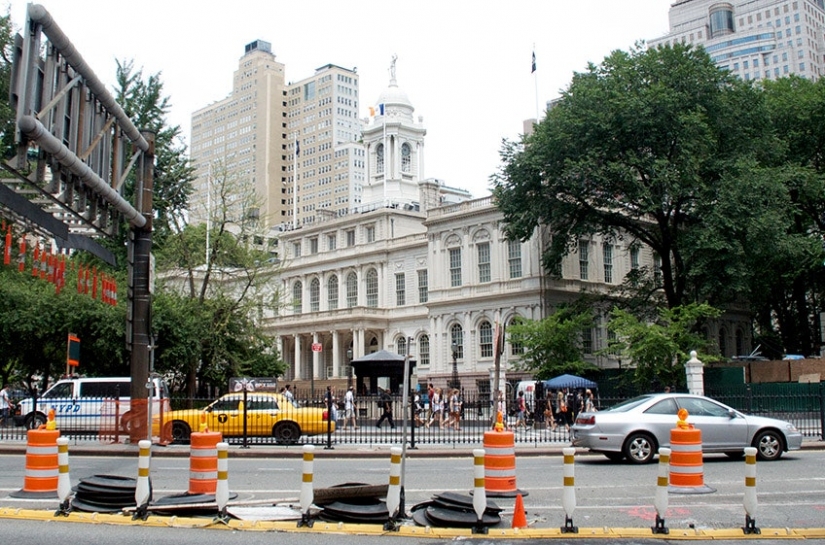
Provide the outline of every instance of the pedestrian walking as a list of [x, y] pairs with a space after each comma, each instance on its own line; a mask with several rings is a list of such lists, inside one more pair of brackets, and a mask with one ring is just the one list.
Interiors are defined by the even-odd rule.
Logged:
[[515, 426], [516, 430], [520, 427], [526, 428], [526, 404], [523, 391], [519, 391], [517, 401], [517, 416]]
[[4, 384], [2, 390], [0, 390], [0, 425], [7, 426], [9, 421], [13, 406], [13, 403], [10, 397], [10, 388], [8, 384]]
[[359, 429], [356, 419], [356, 404], [353, 386], [350, 385], [344, 397], [344, 420], [342, 429], [345, 430], [349, 424], [355, 429]]
[[438, 423], [440, 428], [443, 428], [443, 408], [442, 389], [437, 387], [434, 392], [431, 401], [432, 413], [430, 419], [426, 425], [428, 429], [436, 420]]
[[384, 420], [387, 420], [391, 428], [394, 429], [395, 427], [392, 410], [392, 399], [388, 392], [379, 388], [380, 393], [379, 396], [379, 405], [383, 412], [376, 424], [376, 427], [380, 429], [381, 425]]
[[446, 424], [446, 426], [456, 430], [460, 430], [460, 421], [462, 404], [460, 391], [457, 389], [453, 389], [450, 395], [449, 402], [449, 418]]

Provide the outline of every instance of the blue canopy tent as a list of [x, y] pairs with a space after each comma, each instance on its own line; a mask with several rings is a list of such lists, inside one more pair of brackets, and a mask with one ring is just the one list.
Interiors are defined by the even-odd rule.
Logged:
[[596, 388], [598, 387], [597, 383], [585, 378], [568, 374], [563, 374], [543, 382], [545, 389], [550, 389], [555, 390], [567, 388]]

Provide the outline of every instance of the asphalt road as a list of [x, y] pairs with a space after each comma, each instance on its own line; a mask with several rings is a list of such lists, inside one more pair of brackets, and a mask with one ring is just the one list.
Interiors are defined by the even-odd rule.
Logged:
[[[653, 502], [658, 468], [656, 464], [641, 466], [611, 463], [601, 455], [576, 456], [575, 471], [576, 508], [572, 519], [578, 527], [650, 527], [655, 517]], [[765, 528], [819, 528], [825, 526], [825, 451], [805, 450], [786, 454], [779, 462], [757, 464], [758, 526]], [[721, 529], [741, 527], [744, 523], [743, 496], [745, 463], [721, 456], [707, 455], [704, 462], [704, 483], [717, 490], [709, 494], [669, 494], [669, 506], [665, 520], [669, 528]], [[557, 528], [564, 524], [565, 513], [562, 507], [563, 462], [561, 456], [522, 456], [517, 459], [517, 485], [525, 492], [524, 504], [531, 527]], [[293, 498], [299, 495], [301, 481], [301, 460], [296, 458], [230, 458], [229, 481], [231, 490], [243, 501]], [[450, 491], [469, 493], [473, 480], [472, 457], [465, 455], [455, 457], [411, 458], [405, 462], [404, 482], [407, 508], [440, 492]], [[315, 459], [314, 486], [324, 487], [347, 482], [388, 483], [389, 460], [378, 458]], [[0, 455], [0, 507], [21, 507], [29, 509], [55, 509], [57, 500], [25, 500], [9, 498], [9, 494], [20, 489], [24, 481], [25, 459], [23, 455]], [[189, 459], [156, 457], [152, 459], [151, 472], [155, 499], [188, 490]], [[72, 481], [95, 474], [137, 476], [137, 459], [127, 457], [101, 457], [73, 456], [70, 462]], [[505, 512], [507, 528], [513, 507], [512, 499], [496, 499]]]

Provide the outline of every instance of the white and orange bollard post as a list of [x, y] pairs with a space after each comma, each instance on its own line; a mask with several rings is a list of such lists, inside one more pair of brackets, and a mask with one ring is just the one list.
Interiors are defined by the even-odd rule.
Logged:
[[384, 530], [398, 530], [396, 517], [400, 504], [400, 498], [401, 490], [400, 483], [401, 469], [402, 447], [391, 447], [390, 451], [391, 455], [391, 460], [389, 480], [386, 502], [389, 515], [389, 519], [384, 526]]
[[757, 509], [756, 482], [756, 461], [757, 449], [754, 447], [747, 447], [744, 449], [745, 455], [745, 488], [743, 501], [746, 514], [746, 524], [742, 529], [745, 534], [761, 534], [761, 530], [756, 525], [755, 521]]
[[133, 520], [140, 518], [144, 520], [148, 517], [148, 506], [151, 499], [150, 469], [151, 451], [151, 441], [147, 440], [142, 440], [139, 443], [138, 477], [136, 482], [135, 495], [136, 512], [133, 516]]
[[669, 534], [669, 530], [665, 525], [665, 516], [668, 506], [669, 467], [671, 453], [671, 449], [667, 448], [659, 448], [659, 460], [657, 484], [654, 501], [654, 505], [656, 512], [655, 526], [651, 528], [654, 534]]
[[474, 511], [477, 516], [477, 524], [472, 529], [472, 533], [477, 534], [488, 534], [488, 529], [483, 523], [483, 515], [486, 510], [487, 504], [485, 485], [485, 449], [473, 449], [474, 465], [474, 481], [473, 504]]
[[565, 526], [561, 528], [561, 533], [578, 533], [578, 528], [573, 525], [572, 517], [576, 507], [575, 480], [575, 448], [569, 447], [563, 448], [563, 490], [562, 503], [565, 514]]
[[310, 515], [310, 508], [314, 500], [313, 480], [314, 456], [314, 445], [303, 445], [302, 480], [299, 499], [302, 515], [296, 526], [299, 527], [306, 526], [311, 528], [314, 523]]
[[215, 497], [218, 509], [217, 520], [218, 522], [228, 523], [227, 512], [227, 506], [229, 498], [228, 473], [228, 443], [220, 441], [217, 445], [217, 480]]
[[69, 472], [68, 438], [62, 437], [57, 437], [58, 457], [58, 474], [57, 493], [60, 504], [58, 509], [55, 513], [55, 516], [63, 515], [68, 516], [71, 510], [71, 505], [69, 500], [71, 493], [71, 484]]

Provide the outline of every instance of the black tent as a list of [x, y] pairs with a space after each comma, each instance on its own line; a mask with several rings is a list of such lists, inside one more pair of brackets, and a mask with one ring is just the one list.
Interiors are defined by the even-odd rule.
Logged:
[[[383, 377], [389, 378], [390, 384], [390, 390], [394, 393], [399, 393], [403, 380], [404, 356], [384, 350], [380, 350], [371, 354], [352, 360], [353, 371], [357, 378], [356, 391], [360, 394], [378, 394], [378, 378]], [[415, 360], [410, 359], [409, 366], [409, 374], [412, 375], [412, 370], [415, 365]]]

